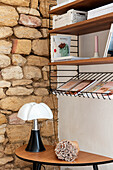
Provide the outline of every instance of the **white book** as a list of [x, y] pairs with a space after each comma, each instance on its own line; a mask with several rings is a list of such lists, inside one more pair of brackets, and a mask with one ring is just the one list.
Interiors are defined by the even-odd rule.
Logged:
[[61, 6], [65, 5], [74, 1], [77, 1], [75, 0], [57, 0], [57, 5], [52, 7], [51, 10], [55, 9]]
[[109, 3], [111, 4], [105, 5], [103, 6], [92, 10], [88, 11], [88, 18], [86, 19], [89, 19], [103, 15], [113, 12], [113, 3]]
[[111, 24], [111, 26], [108, 37], [105, 49], [103, 57], [107, 57], [108, 53], [110, 56], [110, 53], [113, 57], [112, 52], [113, 54], [113, 24]]
[[58, 60], [60, 58], [66, 57], [70, 56], [70, 52], [71, 38], [70, 36], [51, 36], [51, 62], [54, 62], [56, 58]]
[[89, 58], [82, 57], [72, 56], [64, 56], [66, 57], [62, 57], [54, 58], [54, 61], [63, 61], [74, 60], [78, 60], [91, 59]]

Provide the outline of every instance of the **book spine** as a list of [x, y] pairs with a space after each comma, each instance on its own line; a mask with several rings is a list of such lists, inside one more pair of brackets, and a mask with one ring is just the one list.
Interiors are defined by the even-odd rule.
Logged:
[[103, 57], [107, 57], [108, 50], [110, 43], [111, 38], [113, 31], [113, 24], [111, 24], [111, 26], [108, 37], [106, 45], [105, 50]]

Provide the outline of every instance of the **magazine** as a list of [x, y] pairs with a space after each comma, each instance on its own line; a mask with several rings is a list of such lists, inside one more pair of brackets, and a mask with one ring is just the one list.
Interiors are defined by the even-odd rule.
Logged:
[[94, 80], [84, 80], [81, 82], [76, 86], [69, 91], [75, 92], [73, 91], [77, 92], [81, 92], [87, 88], [93, 83], [96, 81]]
[[104, 54], [104, 56], [102, 57], [113, 56], [113, 24], [111, 24], [111, 26], [108, 37], [105, 49]]
[[102, 86], [103, 88], [103, 85], [107, 84], [104, 82], [95, 82], [95, 83], [85, 90], [82, 92], [97, 92]]
[[79, 80], [71, 79], [73, 80], [69, 80], [69, 81], [65, 83], [56, 90], [59, 90], [64, 91], [68, 91], [72, 88], [77, 85], [84, 80]]
[[106, 82], [101, 88], [96, 91], [98, 93], [104, 93], [109, 94], [109, 93], [113, 94], [113, 82], [111, 80], [110, 82]]
[[70, 36], [51, 36], [51, 61], [54, 62], [54, 59], [59, 59], [60, 57], [60, 59], [67, 56], [70, 56], [70, 52], [71, 38]]
[[112, 95], [113, 91], [113, 81], [109, 81], [111, 82], [97, 82], [95, 83], [91, 86], [82, 92], [86, 92], [89, 93], [87, 92], [92, 93], [90, 92], [95, 93], [104, 93], [108, 94], [111, 93]]

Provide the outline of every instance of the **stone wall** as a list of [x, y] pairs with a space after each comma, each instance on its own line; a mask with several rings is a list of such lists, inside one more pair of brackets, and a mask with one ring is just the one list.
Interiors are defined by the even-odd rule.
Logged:
[[[26, 170], [30, 170], [31, 164], [20, 160], [15, 156], [15, 149], [22, 145], [27, 143], [29, 138], [30, 132], [32, 126], [32, 122], [25, 122], [17, 118], [17, 113], [20, 107], [24, 104], [30, 102], [44, 102], [53, 110], [54, 116], [54, 120], [40, 120], [40, 125], [41, 133], [44, 144], [53, 144], [57, 139], [57, 98], [53, 95], [49, 95], [48, 88], [49, 90], [49, 70], [47, 65], [49, 61], [49, 50], [48, 31], [49, 23], [48, 14], [49, 4], [56, 4], [55, 0], [0, 0], [0, 170], [18, 170], [22, 169]], [[47, 169], [51, 169], [49, 166]]]

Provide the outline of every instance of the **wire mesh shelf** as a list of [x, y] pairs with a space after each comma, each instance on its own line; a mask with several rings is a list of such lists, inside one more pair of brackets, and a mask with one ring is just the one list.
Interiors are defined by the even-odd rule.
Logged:
[[[67, 91], [59, 90], [60, 87], [64, 84], [70, 80], [96, 80], [96, 82], [106, 82], [113, 81], [113, 72], [81, 72], [79, 73], [78, 73], [74, 76], [69, 79], [68, 81], [64, 82], [52, 82], [50, 83], [55, 83], [59, 85], [58, 87], [57, 85], [57, 89], [51, 89], [51, 93], [65, 96], [73, 96], [78, 97], [91, 98], [96, 99], [94, 98], [101, 99], [109, 99], [109, 100], [113, 99], [113, 93], [104, 93], [90, 92], [78, 91], [80, 92], [76, 91]], [[65, 76], [56, 76], [57, 78], [59, 77], [61, 78], [65, 77]], [[67, 77], [68, 77], [67, 75], [66, 78]]]

